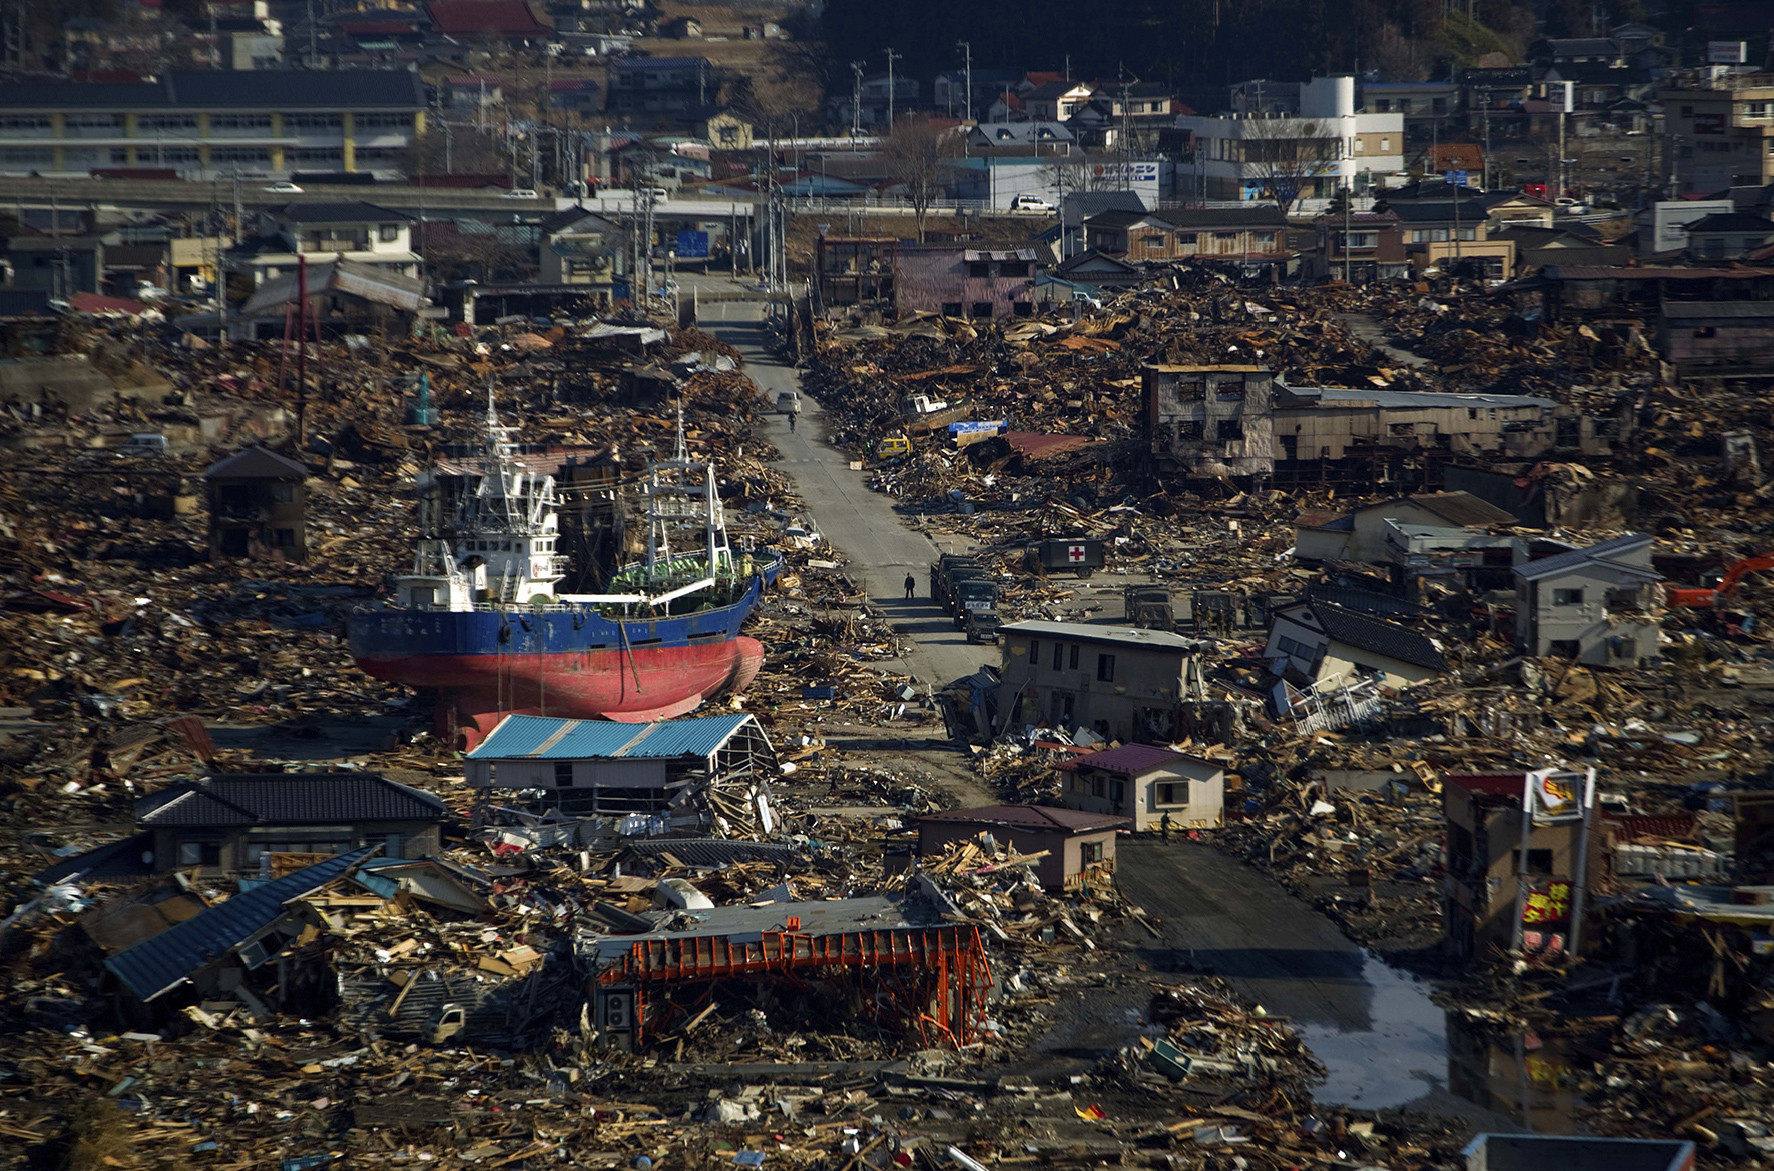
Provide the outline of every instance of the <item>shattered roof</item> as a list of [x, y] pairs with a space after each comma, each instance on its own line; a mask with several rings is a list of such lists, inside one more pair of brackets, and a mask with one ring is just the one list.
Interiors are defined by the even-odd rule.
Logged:
[[1002, 804], [949, 810], [926, 815], [918, 819], [921, 823], [979, 825], [1039, 831], [1063, 831], [1069, 833], [1081, 833], [1120, 828], [1130, 823], [1127, 818], [1046, 806]]
[[106, 960], [104, 965], [143, 1001], [152, 1000], [179, 985], [195, 973], [220, 960], [282, 916], [286, 902], [310, 893], [347, 873], [381, 847], [371, 846], [336, 856], [238, 894], [192, 918], [124, 950]]
[[742, 728], [756, 722], [749, 713], [662, 721], [644, 725], [617, 723], [612, 721], [507, 715], [467, 758], [473, 760], [530, 759], [572, 760], [583, 759], [667, 759], [691, 756], [705, 757], [718, 750]]
[[1343, 644], [1395, 660], [1439, 671], [1447, 669], [1446, 660], [1430, 639], [1401, 625], [1365, 615], [1329, 603], [1309, 602], [1283, 608], [1276, 614], [1287, 615], [1303, 611], [1309, 620], [1315, 621], [1328, 637]]
[[135, 809], [139, 827], [196, 827], [327, 824], [373, 821], [439, 820], [447, 809], [438, 797], [368, 772], [231, 774], [184, 782], [139, 800]]
[[1514, 524], [1516, 519], [1513, 515], [1468, 492], [1456, 491], [1423, 494], [1361, 507], [1355, 511], [1364, 511], [1406, 503], [1414, 504], [1457, 526], [1479, 526], [1495, 524]]

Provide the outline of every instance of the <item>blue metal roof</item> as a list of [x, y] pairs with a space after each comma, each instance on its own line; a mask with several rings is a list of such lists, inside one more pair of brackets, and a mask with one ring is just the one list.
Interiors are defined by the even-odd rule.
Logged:
[[706, 757], [721, 748], [740, 728], [756, 722], [749, 713], [663, 721], [647, 725], [626, 724], [607, 721], [512, 715], [505, 717], [476, 749], [467, 754], [470, 760], [549, 759], [573, 760], [594, 759], [661, 759], [691, 756]]
[[144, 1002], [167, 992], [203, 968], [224, 958], [229, 952], [278, 919], [286, 902], [311, 892], [340, 877], [380, 847], [371, 846], [342, 854], [243, 892], [163, 932], [123, 950], [105, 961], [105, 966]]

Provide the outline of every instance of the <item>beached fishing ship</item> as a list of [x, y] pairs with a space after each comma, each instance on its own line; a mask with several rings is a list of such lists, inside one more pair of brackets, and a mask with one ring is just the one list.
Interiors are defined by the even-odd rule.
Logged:
[[489, 394], [484, 455], [478, 485], [458, 502], [449, 537], [420, 540], [412, 573], [397, 578], [396, 600], [356, 611], [348, 633], [355, 662], [370, 675], [438, 694], [440, 721], [472, 745], [509, 713], [605, 718], [626, 723], [682, 716], [713, 696], [741, 690], [754, 679], [764, 660], [763, 646], [739, 632], [780, 562], [730, 549], [712, 465], [688, 459], [680, 417], [675, 457], [651, 464], [642, 490], [647, 500], [648, 531], [645, 557], [616, 571], [604, 594], [557, 593], [568, 566], [558, 550], [560, 500], [553, 477], [534, 471], [518, 458], [513, 428], [500, 425]]

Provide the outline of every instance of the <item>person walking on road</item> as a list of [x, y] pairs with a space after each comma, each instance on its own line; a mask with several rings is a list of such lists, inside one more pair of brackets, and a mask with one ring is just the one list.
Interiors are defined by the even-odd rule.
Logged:
[[1165, 813], [1161, 819], [1160, 826], [1162, 839], [1167, 842], [1170, 839], [1171, 827], [1171, 819], [1169, 814]]
[[788, 416], [789, 429], [793, 434], [796, 429], [796, 423], [798, 416], [798, 412], [791, 411]]
[[916, 583], [915, 577], [912, 574], [908, 573], [904, 580], [905, 599], [911, 600], [915, 597]]

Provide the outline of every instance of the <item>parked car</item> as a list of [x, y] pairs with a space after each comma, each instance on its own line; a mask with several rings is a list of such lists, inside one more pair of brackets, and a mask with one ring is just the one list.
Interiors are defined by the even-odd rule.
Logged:
[[304, 193], [304, 189], [295, 183], [286, 180], [273, 183], [268, 185], [264, 188], [265, 192], [284, 194], [299, 194]]
[[1023, 194], [1015, 197], [1010, 206], [1010, 211], [1023, 211], [1051, 213], [1056, 210], [1053, 204], [1039, 196], [1028, 194]]
[[540, 194], [534, 189], [520, 188], [511, 188], [502, 193], [502, 198], [518, 200], [535, 200], [541, 198]]

